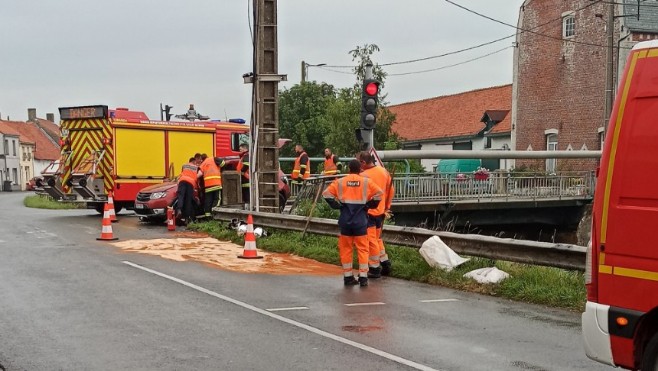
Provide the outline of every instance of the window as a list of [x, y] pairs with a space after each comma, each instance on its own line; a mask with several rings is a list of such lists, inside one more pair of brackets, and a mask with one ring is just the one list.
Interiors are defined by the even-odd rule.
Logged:
[[[556, 151], [558, 146], [557, 135], [558, 134], [549, 134], [547, 135], [546, 136], [547, 146], [547, 150], [550, 151]], [[547, 159], [546, 162], [546, 171], [549, 173], [553, 173], [555, 172], [556, 164], [556, 159]]]
[[231, 150], [235, 152], [239, 152], [239, 147], [241, 144], [245, 144], [249, 145], [249, 135], [245, 133], [232, 133], [231, 136]]
[[575, 16], [574, 12], [566, 12], [568, 13], [563, 13], [563, 38], [570, 38], [575, 36]]
[[18, 184], [18, 172], [17, 168], [13, 168], [12, 170], [13, 178], [13, 182], [15, 185]]
[[6, 138], [4, 141], [4, 154], [7, 155], [9, 154], [9, 146], [8, 141]]
[[16, 141], [14, 140], [12, 141], [13, 147], [13, 156], [17, 156], [16, 145]]

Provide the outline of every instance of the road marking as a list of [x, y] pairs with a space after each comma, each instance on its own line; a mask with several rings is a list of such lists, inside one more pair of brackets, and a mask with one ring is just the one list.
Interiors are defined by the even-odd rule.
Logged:
[[425, 303], [443, 302], [455, 302], [460, 300], [458, 299], [432, 299], [428, 300], [420, 300], [420, 302]]
[[142, 266], [128, 261], [123, 261], [124, 264], [161, 277], [183, 285], [198, 291], [255, 312], [319, 335], [382, 357], [418, 370], [429, 371], [438, 371], [438, 370], [386, 352], [348, 339], [287, 318], [267, 311], [254, 306], [193, 284], [183, 280]]
[[303, 306], [301, 307], [296, 307], [280, 308], [276, 308], [266, 309], [267, 311], [272, 312], [282, 311], [301, 310], [307, 310], [310, 308]]
[[385, 305], [385, 303], [381, 302], [371, 302], [369, 303], [355, 303], [345, 304], [343, 305], [351, 307], [356, 306], [368, 306], [381, 305]]

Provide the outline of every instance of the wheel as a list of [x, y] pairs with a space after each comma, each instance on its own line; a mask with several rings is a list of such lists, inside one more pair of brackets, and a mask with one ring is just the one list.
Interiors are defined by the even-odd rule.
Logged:
[[117, 214], [123, 209], [123, 205], [120, 203], [114, 203], [115, 214]]
[[102, 214], [104, 213], [104, 204], [100, 203], [96, 203], [98, 204], [95, 204], [94, 208], [97, 213]]
[[641, 371], [658, 371], [658, 334], [655, 334], [649, 342], [644, 350], [641, 367]]

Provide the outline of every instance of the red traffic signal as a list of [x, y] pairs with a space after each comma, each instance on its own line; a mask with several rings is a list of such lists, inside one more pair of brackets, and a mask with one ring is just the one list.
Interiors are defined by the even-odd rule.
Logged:
[[367, 84], [365, 88], [365, 91], [368, 95], [373, 96], [377, 95], [378, 91], [379, 88], [377, 83], [371, 82]]

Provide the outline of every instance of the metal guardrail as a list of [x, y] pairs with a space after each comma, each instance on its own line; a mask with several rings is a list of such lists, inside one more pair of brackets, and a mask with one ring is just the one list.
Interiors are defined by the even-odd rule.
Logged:
[[[527, 199], [536, 200], [544, 199], [581, 198], [585, 199], [593, 197], [595, 186], [595, 173], [591, 171], [569, 172], [561, 172], [557, 174], [533, 173], [526, 173], [514, 174], [504, 171], [489, 172], [485, 179], [472, 173], [428, 173], [408, 174], [395, 176], [393, 182], [395, 190], [394, 202], [446, 201], [473, 200], [481, 201], [503, 199]], [[331, 177], [313, 177], [306, 180], [304, 187], [297, 185], [291, 185], [291, 195], [296, 197], [299, 192], [303, 192], [305, 187], [324, 182], [326, 185], [337, 176]]]
[[[438, 236], [457, 253], [465, 255], [528, 264], [584, 271], [586, 248], [582, 246], [509, 239], [478, 235], [465, 235], [448, 232], [434, 231], [425, 229], [385, 225], [382, 236], [385, 242], [410, 247], [420, 247], [424, 241], [433, 236]], [[306, 228], [307, 218], [300, 216], [253, 212], [235, 209], [215, 208], [213, 211], [214, 219], [228, 221], [236, 218], [245, 219], [249, 213], [253, 216], [255, 225], [265, 227], [296, 231], [302, 231]], [[340, 233], [336, 219], [311, 218], [306, 232], [323, 235], [336, 236]]]

